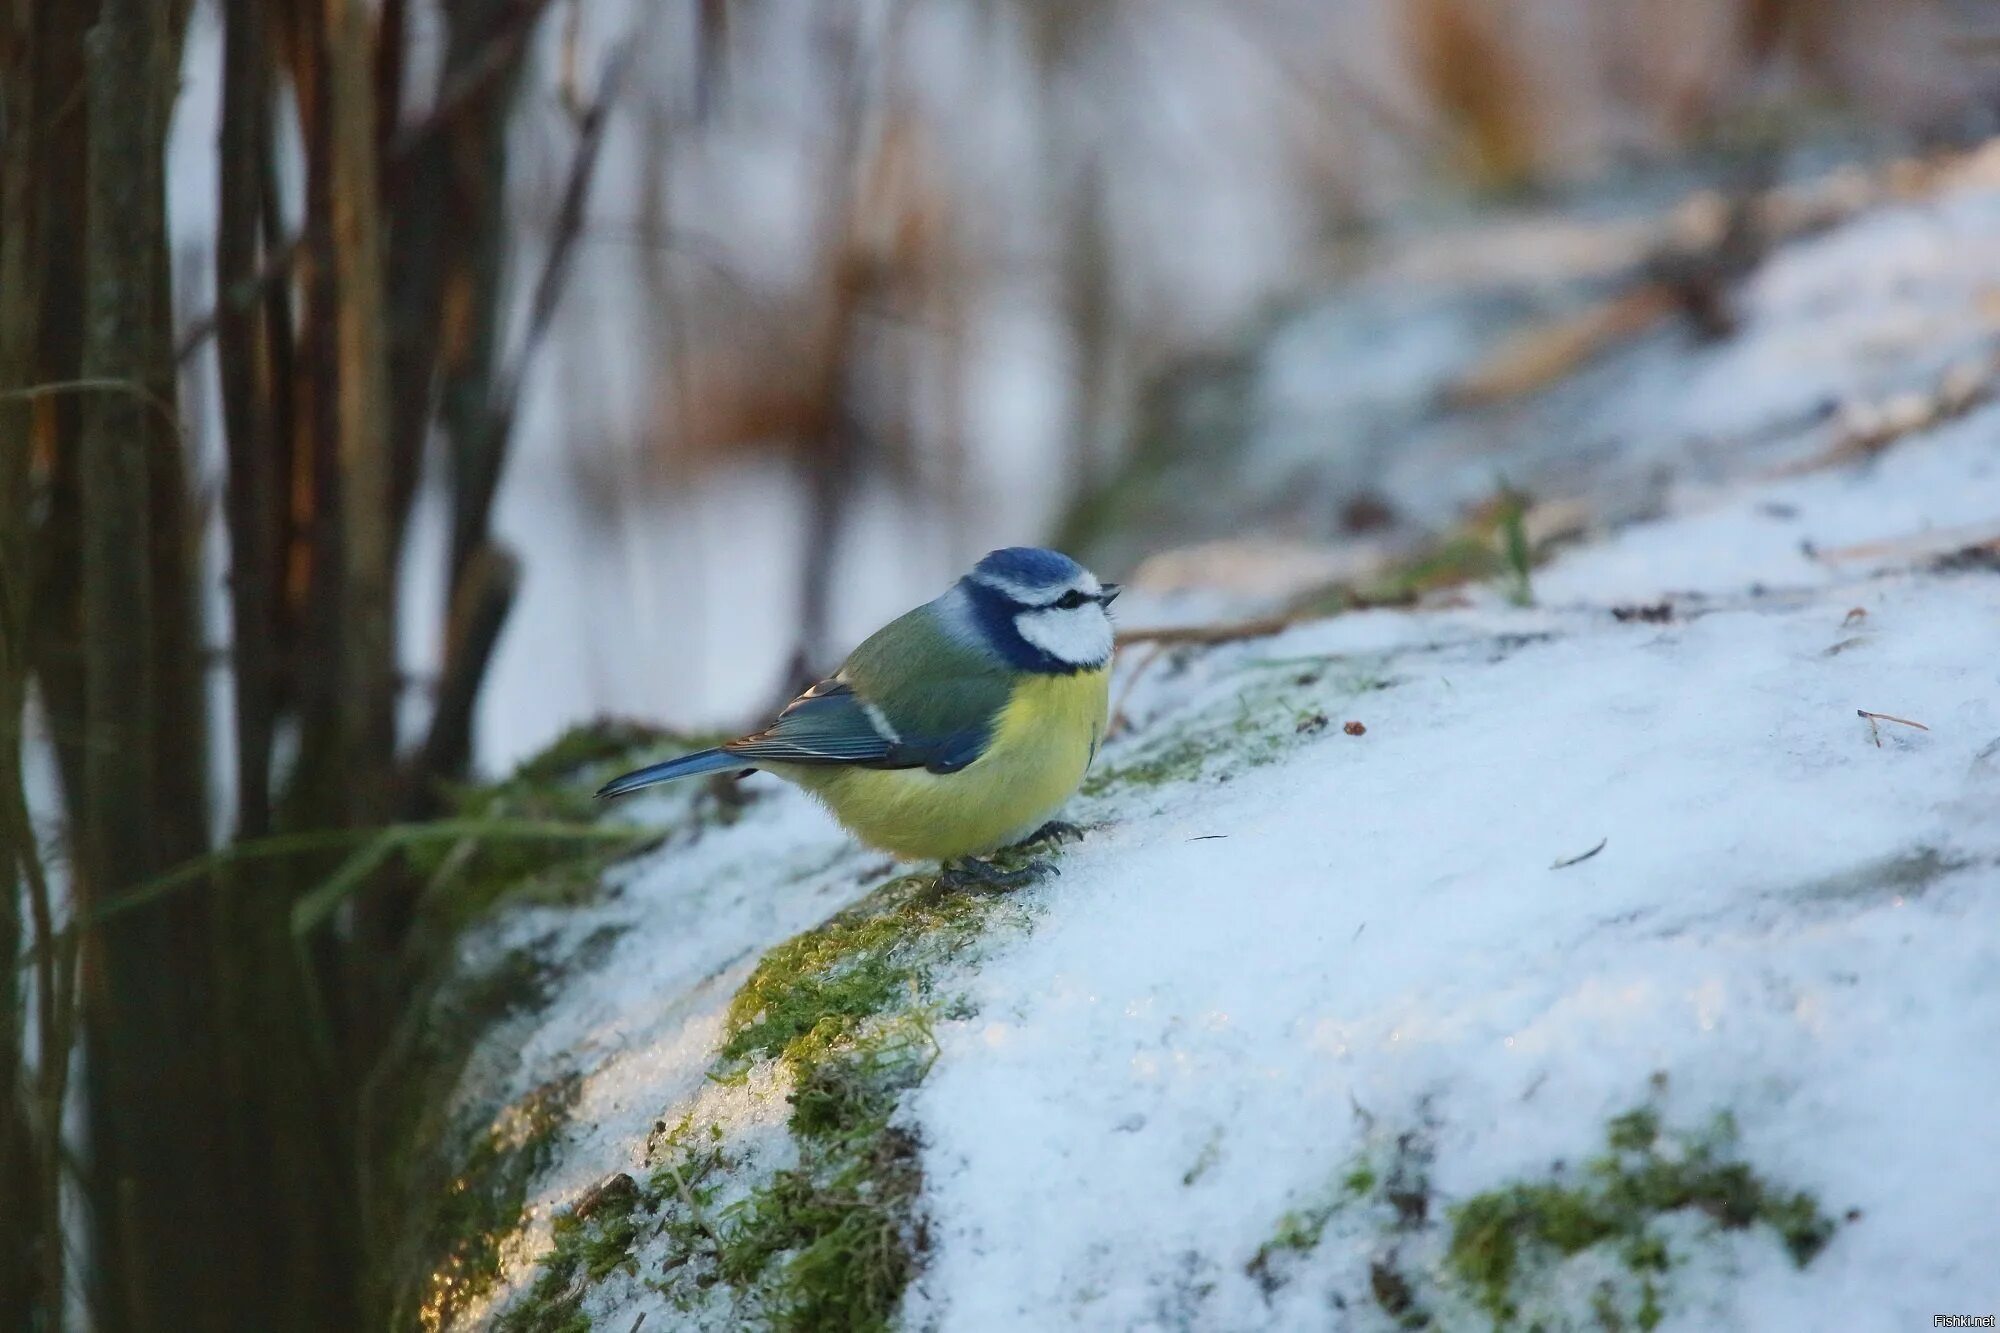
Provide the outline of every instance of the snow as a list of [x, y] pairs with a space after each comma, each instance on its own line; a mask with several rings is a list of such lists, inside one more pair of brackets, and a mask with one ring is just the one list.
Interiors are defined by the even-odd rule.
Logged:
[[[1018, 896], [1027, 922], [993, 931], [938, 984], [967, 1002], [935, 1027], [942, 1054], [901, 1112], [922, 1139], [928, 1247], [903, 1323], [969, 1333], [1008, 1329], [1387, 1329], [1395, 1323], [1370, 1296], [1370, 1264], [1393, 1250], [1445, 1328], [1484, 1326], [1441, 1268], [1451, 1205], [1593, 1155], [1611, 1116], [1652, 1100], [1675, 1130], [1734, 1120], [1734, 1153], [1777, 1189], [1807, 1191], [1839, 1226], [1824, 1253], [1797, 1268], [1767, 1228], [1725, 1233], [1694, 1214], [1670, 1219], [1663, 1328], [1920, 1328], [1934, 1312], [1989, 1313], [2000, 1300], [2000, 1128], [1990, 1056], [2000, 1039], [2000, 572], [1938, 567], [1936, 556], [2000, 536], [2000, 405], [1990, 404], [1854, 461], [1802, 469], [1833, 441], [1826, 420], [1803, 420], [1716, 468], [1695, 459], [1661, 481], [1651, 519], [1620, 524], [1535, 571], [1532, 609], [1476, 588], [1453, 605], [1347, 615], [1232, 645], [1125, 652], [1112, 693], [1129, 726], [1099, 757], [1111, 775], [1197, 739], [1206, 757], [1157, 785], [1129, 779], [1072, 804], [1091, 836], [1060, 853], [1061, 876]], [[479, 950], [550, 936], [571, 950], [609, 923], [624, 933], [502, 1052], [503, 1094], [576, 1069], [584, 1092], [493, 1306], [530, 1284], [551, 1215], [612, 1171], [639, 1171], [655, 1125], [696, 1107], [751, 1157], [783, 1159], [784, 1087], [706, 1084], [725, 1004], [764, 950], [857, 897], [887, 874], [799, 794], [763, 778], [742, 819], [627, 865], [602, 905], [515, 914]], [[1817, 341], [1797, 335], [1859, 253], [1908, 268], [1951, 258], [1982, 274], [1992, 253], [1930, 247], [1899, 205], [1784, 253], [1760, 281], [1736, 345], [1679, 353], [1711, 378], [1684, 418], [1647, 419], [1626, 446], [1652, 466], [1690, 429], [1745, 436], [1796, 406], [1774, 375], [1873, 393], [1921, 382], [1977, 344], [1953, 297], [1921, 347], [1899, 306], [1889, 353], [1857, 306]], [[1320, 1202], [1357, 1159], [1378, 1161], [1401, 1140], [1420, 1145], [1432, 1198], [1425, 1226], [1392, 1232], [1376, 1208], [1343, 1209], [1273, 1284], [1248, 1270], [1287, 1213]], [[645, 1281], [659, 1242], [589, 1299], [598, 1327], [683, 1326]], [[1566, 1320], [1586, 1323], [1596, 1256], [1580, 1256], [1534, 1291]], [[1134, 594], [1119, 605], [1135, 621], [1184, 619], [1186, 605]], [[671, 791], [634, 803], [632, 819], [672, 818], [689, 796]], [[1665, 600], [1668, 620], [1616, 619], [1611, 609]], [[1586, 497], [1635, 462], [1576, 476]], [[1941, 212], [1992, 219], [1992, 196]]]
[[[952, 1328], [1323, 1327], [1325, 1291], [1299, 1280], [1270, 1308], [1243, 1267], [1286, 1209], [1302, 1203], [1364, 1145], [1356, 1103], [1381, 1122], [1439, 1125], [1433, 1187], [1450, 1201], [1593, 1150], [1605, 1119], [1643, 1100], [1652, 1071], [1668, 1071], [1672, 1107], [1697, 1120], [1730, 1109], [1759, 1168], [1863, 1217], [1808, 1271], [1760, 1262], [1731, 1283], [1728, 1326], [1809, 1327], [1839, 1308], [1853, 1327], [1910, 1327], [1921, 1315], [1990, 1301], [1996, 1224], [1977, 1200], [1991, 1191], [2000, 1131], [1966, 1057], [2000, 1035], [1990, 901], [2000, 829], [1973, 814], [2000, 797], [2000, 579], [1849, 584], [1810, 599], [1749, 600], [1680, 625], [1622, 626], [1600, 611], [1414, 618], [1409, 630], [1446, 646], [1389, 653], [1399, 684], [1340, 704], [1368, 727], [1360, 739], [1332, 729], [1281, 763], [1175, 793], [1155, 815], [1117, 821], [1068, 856], [1048, 913], [1031, 936], [970, 981], [981, 1016], [944, 1034], [945, 1054], [914, 1108], [928, 1138], [937, 1257], [924, 1283]], [[1335, 621], [1244, 654], [1297, 659], [1377, 648], [1370, 626]], [[1932, 731], [1870, 737], [1857, 705], [1927, 720]], [[1829, 657], [1850, 603], [1872, 608], [1865, 644]], [[1921, 891], [1894, 887], [1897, 867], [1954, 865]], [[1177, 1304], [1192, 1254], [1206, 1297]], [[1192, 1187], [1182, 1181], [1212, 1143], [1215, 1160]], [[1554, 635], [1504, 652], [1504, 632]], [[1570, 868], [1550, 867], [1602, 841], [1604, 852]]]

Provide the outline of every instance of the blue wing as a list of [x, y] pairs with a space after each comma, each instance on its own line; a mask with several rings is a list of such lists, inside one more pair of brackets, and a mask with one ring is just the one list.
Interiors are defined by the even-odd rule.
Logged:
[[822, 765], [852, 765], [883, 768], [925, 767], [940, 773], [959, 770], [982, 753], [990, 727], [988, 719], [943, 735], [907, 735], [896, 729], [881, 709], [870, 706], [856, 691], [853, 683], [837, 677], [819, 683], [794, 700], [768, 729], [723, 745], [724, 752], [746, 761]]
[[882, 712], [863, 702], [851, 683], [836, 677], [819, 683], [791, 702], [769, 728], [718, 747], [643, 768], [613, 780], [598, 791], [599, 798], [614, 797], [677, 778], [777, 763], [808, 765], [850, 765], [879, 768], [925, 768], [938, 773], [956, 772], [983, 753], [990, 731], [990, 718], [939, 736], [907, 736], [897, 731]]
[[616, 795], [683, 776], [776, 764], [897, 769], [922, 768], [940, 774], [959, 771], [983, 755], [997, 721], [1012, 695], [1012, 678], [1004, 661], [979, 649], [969, 633], [953, 629], [948, 617], [929, 603], [889, 623], [856, 649], [838, 674], [813, 686], [790, 704], [768, 728], [709, 750], [643, 769], [613, 781], [599, 795]]

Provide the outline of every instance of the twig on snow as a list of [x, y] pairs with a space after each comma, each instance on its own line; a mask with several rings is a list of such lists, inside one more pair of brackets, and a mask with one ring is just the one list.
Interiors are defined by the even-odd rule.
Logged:
[[1576, 865], [1594, 857], [1604, 850], [1608, 843], [1608, 836], [1585, 852], [1573, 857], [1558, 860], [1551, 865], [1551, 870], [1558, 870]]
[[1871, 738], [1878, 749], [1882, 744], [1878, 723], [1886, 721], [1928, 732], [1930, 729], [1924, 724], [1897, 716], [1857, 709], [1857, 715], [1869, 722]]

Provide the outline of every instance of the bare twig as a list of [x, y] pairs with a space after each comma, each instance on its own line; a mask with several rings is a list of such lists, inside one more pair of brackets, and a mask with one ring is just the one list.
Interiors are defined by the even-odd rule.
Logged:
[[1601, 853], [1608, 844], [1608, 836], [1585, 852], [1573, 857], [1558, 860], [1551, 865], [1551, 870], [1558, 870], [1576, 865], [1588, 860]]
[[97, 393], [121, 393], [136, 396], [157, 412], [169, 429], [177, 436], [181, 433], [178, 413], [175, 408], [153, 389], [137, 381], [113, 377], [84, 377], [36, 384], [0, 392], [0, 399], [30, 401], [57, 395]]
[[[400, 169], [455, 122], [464, 111], [509, 71], [551, 0], [526, 0], [516, 6], [506, 25], [447, 82], [427, 114], [395, 131], [382, 148], [382, 159]], [[225, 302], [247, 306], [270, 288], [288, 280], [305, 257], [323, 254], [330, 241], [325, 229], [309, 223], [302, 233], [268, 247], [262, 263], [248, 278], [217, 294], [218, 307]], [[173, 350], [176, 363], [184, 361], [216, 332], [218, 311], [213, 308], [186, 324]], [[395, 104], [378, 88], [376, 105], [386, 107]], [[393, 128], [383, 123], [376, 128], [386, 134]]]
[[1988, 523], [1926, 530], [1906, 537], [1881, 539], [1834, 548], [1813, 548], [1809, 553], [1810, 558], [1819, 563], [1871, 560], [1877, 561], [1896, 560], [1914, 561], [1947, 554], [1980, 545], [2000, 545], [2000, 538], [1994, 535], [1992, 525]]
[[[326, 239], [323, 229], [316, 230], [309, 226], [305, 231], [267, 250], [262, 260], [247, 278], [231, 283], [218, 293], [216, 306], [189, 322], [184, 328], [175, 348], [175, 363], [183, 362], [216, 332], [226, 306], [246, 308], [272, 287], [288, 279], [308, 249], [323, 249]], [[226, 281], [229, 275], [218, 275]]]
[[550, 247], [531, 299], [528, 326], [514, 367], [503, 386], [495, 421], [503, 436], [515, 414], [522, 383], [549, 328], [563, 292], [577, 241], [583, 230], [584, 215], [603, 140], [608, 113], [620, 93], [639, 41], [629, 37], [608, 61], [595, 100], [577, 116], [577, 145], [555, 220]]
[[1878, 722], [1890, 722], [1927, 732], [1931, 730], [1924, 724], [1897, 716], [1857, 709], [1857, 715], [1869, 722], [1871, 737], [1878, 749], [1882, 745]]
[[676, 1163], [669, 1159], [665, 1164], [674, 1181], [677, 1192], [688, 1207], [696, 1224], [707, 1234], [719, 1252], [724, 1248], [721, 1236], [707, 1218], [706, 1214], [694, 1197]]
[[1327, 617], [1324, 611], [1286, 613], [1218, 624], [1164, 627], [1121, 631], [1116, 639], [1120, 648], [1141, 644], [1174, 645], [1210, 645], [1273, 636], [1297, 624]]
[[1110, 709], [1105, 734], [1107, 740], [1121, 733], [1129, 727], [1130, 723], [1125, 711], [1125, 707], [1138, 683], [1145, 673], [1161, 655], [1164, 650], [1162, 646], [1154, 646], [1146, 656], [1139, 661], [1127, 678], [1118, 698]]
[[474, 704], [519, 585], [519, 561], [507, 550], [490, 543], [481, 548], [461, 578], [450, 606], [444, 660], [431, 726], [415, 780], [406, 794], [406, 806], [411, 814], [434, 813], [427, 784], [429, 778], [461, 772], [470, 756]]

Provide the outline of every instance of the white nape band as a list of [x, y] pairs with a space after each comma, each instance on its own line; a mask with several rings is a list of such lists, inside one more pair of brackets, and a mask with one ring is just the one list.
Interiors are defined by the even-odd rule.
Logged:
[[1025, 585], [989, 572], [976, 572], [968, 576], [971, 580], [1000, 593], [1018, 605], [1039, 607], [1051, 605], [1069, 592], [1075, 591], [1094, 598], [1102, 591], [1100, 581], [1086, 569], [1074, 579], [1059, 585]]

